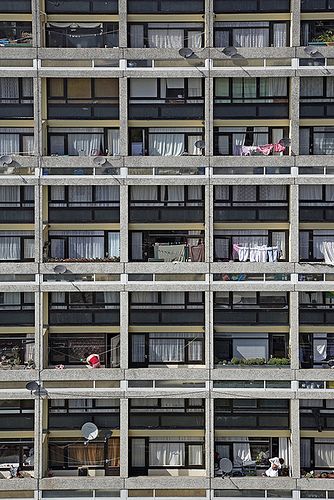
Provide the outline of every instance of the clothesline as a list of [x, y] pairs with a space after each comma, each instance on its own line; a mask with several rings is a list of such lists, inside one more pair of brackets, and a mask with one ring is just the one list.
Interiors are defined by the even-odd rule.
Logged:
[[251, 246], [247, 246], [243, 245], [233, 244], [233, 257], [238, 256], [240, 262], [245, 262], [249, 260], [251, 262], [277, 262], [279, 255], [279, 250], [278, 246], [257, 245]]
[[273, 152], [278, 153], [284, 152], [286, 149], [286, 147], [279, 143], [268, 144], [256, 146], [237, 146], [237, 150], [239, 149], [240, 156], [251, 156], [253, 152], [254, 153], [259, 153], [264, 155], [267, 156]]

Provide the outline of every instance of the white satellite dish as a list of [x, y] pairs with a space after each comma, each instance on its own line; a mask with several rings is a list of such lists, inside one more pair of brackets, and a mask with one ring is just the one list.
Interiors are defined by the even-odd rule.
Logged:
[[229, 57], [233, 57], [234, 56], [238, 53], [236, 48], [232, 46], [227, 46], [229, 47], [226, 47], [222, 50], [223, 54], [224, 54]]
[[99, 431], [99, 430], [95, 424], [91, 422], [86, 422], [81, 428], [81, 432], [83, 437], [88, 441], [90, 441], [96, 439], [98, 435]]
[[194, 53], [192, 49], [184, 47], [179, 50], [179, 54], [183, 57], [186, 58], [190, 58]]
[[7, 155], [0, 157], [0, 161], [2, 164], [2, 166], [7, 166], [13, 163], [13, 158], [11, 156]]
[[304, 48], [304, 52], [309, 55], [311, 56], [315, 56], [318, 52], [318, 49], [315, 47], [311, 46], [307, 46]]
[[30, 381], [32, 382], [28, 382], [25, 387], [26, 387], [26, 389], [30, 391], [30, 392], [38, 390], [40, 387], [39, 383], [36, 381]]
[[104, 165], [107, 161], [107, 159], [103, 157], [95, 157], [93, 161], [94, 164], [98, 166], [100, 166]]
[[54, 267], [54, 272], [57, 274], [64, 274], [68, 271], [67, 270], [66, 266], [62, 265], [58, 265]]
[[231, 460], [230, 460], [226, 458], [222, 458], [219, 463], [220, 470], [222, 471], [222, 477], [225, 477], [226, 475], [231, 473], [233, 468], [233, 464], [232, 464]]
[[197, 140], [199, 141], [196, 141], [194, 145], [195, 145], [195, 147], [202, 150], [203, 149], [205, 149], [205, 141], [201, 140]]

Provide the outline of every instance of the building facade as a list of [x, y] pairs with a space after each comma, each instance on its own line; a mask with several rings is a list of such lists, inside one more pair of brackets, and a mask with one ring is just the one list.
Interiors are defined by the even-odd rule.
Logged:
[[[334, 298], [334, 105], [334, 2], [328, 0], [161, 0], [0, 0], [0, 419], [0, 499], [117, 498], [157, 499], [200, 498], [334, 498]], [[277, 477], [264, 476], [271, 456], [285, 459]], [[99, 433], [86, 440], [80, 428], [91, 421]]]

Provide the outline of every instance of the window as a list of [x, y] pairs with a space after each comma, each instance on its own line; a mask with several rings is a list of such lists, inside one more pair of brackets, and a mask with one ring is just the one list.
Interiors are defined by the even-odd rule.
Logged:
[[260, 22], [215, 22], [215, 47], [222, 47], [231, 46], [238, 47], [285, 47], [289, 45], [289, 30], [287, 22], [275, 22], [264, 21]]

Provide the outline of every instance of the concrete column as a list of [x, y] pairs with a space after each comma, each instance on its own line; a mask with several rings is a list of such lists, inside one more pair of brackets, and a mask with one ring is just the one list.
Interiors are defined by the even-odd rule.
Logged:
[[120, 125], [120, 155], [127, 156], [128, 152], [128, 126], [127, 122], [128, 118], [128, 89], [127, 91], [128, 80], [125, 76], [119, 79], [119, 111], [120, 121], [119, 119]]
[[205, 13], [204, 17], [205, 21], [205, 46], [208, 47], [213, 47], [214, 43], [213, 44], [214, 39], [213, 34], [214, 14], [213, 7], [213, 0], [205, 0]]
[[290, 355], [291, 369], [298, 370], [299, 366], [299, 318], [298, 313], [299, 315], [298, 307], [299, 303], [298, 302], [298, 292], [290, 292]]
[[120, 188], [120, 261], [124, 263], [128, 261], [128, 185], [121, 185]]
[[301, 45], [300, 44], [300, 16], [301, 4], [301, 0], [292, 0], [290, 1], [291, 5], [291, 29], [290, 34], [291, 32], [290, 45], [294, 47]]
[[38, 185], [34, 187], [35, 201], [35, 220], [34, 218], [35, 226], [35, 262], [41, 263], [43, 259], [43, 238], [42, 234], [43, 228], [43, 203], [42, 190], [42, 186]]
[[299, 399], [292, 399], [290, 403], [290, 417], [291, 439], [291, 472], [293, 478], [300, 478], [300, 432], [299, 409]]
[[211, 302], [212, 300], [212, 292], [205, 292], [205, 334], [204, 332], [205, 338], [205, 360], [207, 368], [212, 369], [213, 367], [213, 323]]
[[205, 445], [206, 467], [206, 473], [207, 477], [213, 477], [214, 473], [214, 399], [208, 398], [205, 403], [206, 403], [205, 409], [206, 413], [206, 422]]
[[128, 476], [129, 465], [128, 460], [129, 455], [128, 450], [128, 399], [120, 399], [120, 478], [127, 478]]
[[295, 156], [299, 154], [299, 103], [300, 85], [300, 81], [299, 77], [292, 77], [290, 80], [290, 94], [289, 99], [290, 107], [289, 105], [290, 113], [290, 127], [291, 149], [291, 154]]
[[127, 0], [120, 0], [118, 1], [119, 9], [119, 47], [124, 48], [128, 47], [127, 46]]
[[298, 263], [299, 261], [299, 206], [299, 202], [298, 198], [299, 194], [299, 186], [295, 184], [291, 185], [290, 184], [289, 205], [290, 224], [289, 245], [289, 258], [290, 262]]
[[120, 368], [124, 369], [128, 369], [128, 292], [121, 292], [120, 295]]
[[205, 137], [205, 145], [206, 143], [205, 152], [205, 156], [213, 156], [213, 104], [212, 106], [213, 100], [213, 78], [205, 78]]
[[[43, 315], [42, 311], [43, 309], [42, 297], [42, 293], [36, 291], [35, 296], [35, 365], [37, 370], [41, 370], [43, 367], [43, 353], [44, 349], [43, 344]], [[38, 278], [40, 279], [40, 275]]]

